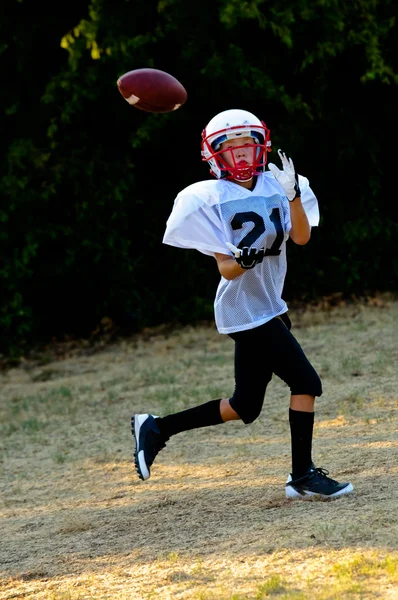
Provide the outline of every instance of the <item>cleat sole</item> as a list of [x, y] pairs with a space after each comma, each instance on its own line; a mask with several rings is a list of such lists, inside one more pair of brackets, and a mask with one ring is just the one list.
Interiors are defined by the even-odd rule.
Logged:
[[296, 489], [292, 486], [288, 486], [286, 489], [286, 497], [292, 499], [297, 499], [306, 500], [312, 498], [320, 498], [325, 500], [330, 499], [337, 498], [344, 495], [352, 493], [354, 489], [351, 483], [334, 493], [329, 495], [316, 492], [307, 491], [307, 490]]

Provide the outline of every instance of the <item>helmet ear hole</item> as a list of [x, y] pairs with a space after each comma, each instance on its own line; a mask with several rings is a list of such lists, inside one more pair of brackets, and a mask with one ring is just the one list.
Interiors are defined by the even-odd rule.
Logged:
[[212, 141], [211, 146], [214, 151], [214, 152], [218, 152], [220, 149], [222, 143], [226, 141], [227, 141], [228, 138], [226, 134], [223, 134]]
[[253, 131], [251, 133], [251, 137], [252, 137], [257, 141], [255, 142], [261, 145], [264, 145], [264, 136], [257, 132]]

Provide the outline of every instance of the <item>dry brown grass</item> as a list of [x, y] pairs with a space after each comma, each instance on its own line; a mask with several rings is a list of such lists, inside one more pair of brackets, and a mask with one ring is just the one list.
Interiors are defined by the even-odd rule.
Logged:
[[329, 468], [336, 477], [353, 481], [356, 491], [352, 496], [329, 502], [291, 502], [284, 498], [284, 482], [290, 467], [290, 437], [287, 415], [289, 394], [286, 386], [276, 379], [271, 382], [262, 416], [250, 427], [235, 423], [183, 433], [171, 440], [155, 462], [149, 482], [140, 482], [133, 471], [129, 418], [132, 412], [168, 413], [233, 392], [233, 343], [228, 337], [218, 335], [213, 327], [191, 328], [113, 345], [94, 356], [73, 357], [42, 365], [36, 362], [0, 374], [1, 476], [0, 599], [25, 598], [41, 600], [130, 599], [260, 600], [267, 598], [310, 600], [398, 598], [398, 524], [397, 343], [398, 303], [392, 300], [377, 306], [341, 306], [329, 311], [293, 312], [294, 333], [323, 377], [324, 395], [317, 401], [314, 455], [318, 465]]

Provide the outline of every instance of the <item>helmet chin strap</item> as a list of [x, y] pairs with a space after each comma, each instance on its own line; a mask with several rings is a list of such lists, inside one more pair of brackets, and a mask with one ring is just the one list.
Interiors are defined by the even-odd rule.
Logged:
[[247, 178], [249, 179], [244, 179], [235, 177], [234, 180], [242, 183], [250, 181], [253, 179], [253, 175], [252, 177]]
[[[254, 176], [256, 173], [253, 168], [237, 169], [236, 167], [231, 174], [228, 178], [228, 179], [232, 179], [236, 181], [242, 182], [242, 183], [250, 181]], [[241, 171], [241, 173], [238, 172]]]

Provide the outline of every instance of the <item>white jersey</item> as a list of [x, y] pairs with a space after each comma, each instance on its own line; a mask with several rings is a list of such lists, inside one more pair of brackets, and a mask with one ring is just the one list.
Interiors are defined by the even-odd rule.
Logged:
[[[232, 256], [225, 243], [229, 242], [240, 248], [245, 246], [266, 249], [264, 260], [232, 281], [222, 277], [218, 287], [214, 304], [216, 325], [219, 332], [225, 334], [254, 328], [287, 311], [287, 305], [281, 297], [287, 268], [286, 257], [286, 243], [291, 228], [289, 203], [281, 187], [270, 171], [259, 175], [253, 192], [228, 180], [207, 180], [190, 185], [178, 194], [166, 226], [163, 243], [177, 247], [194, 249], [211, 256], [219, 253]], [[317, 199], [311, 189], [307, 178], [299, 176], [302, 203], [311, 226], [319, 224], [319, 211]]]

